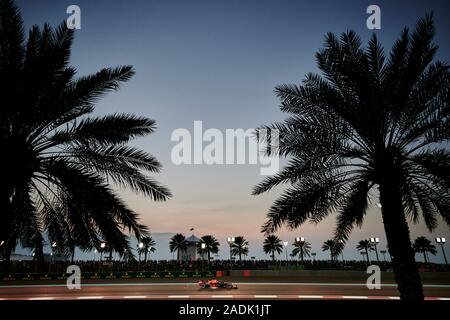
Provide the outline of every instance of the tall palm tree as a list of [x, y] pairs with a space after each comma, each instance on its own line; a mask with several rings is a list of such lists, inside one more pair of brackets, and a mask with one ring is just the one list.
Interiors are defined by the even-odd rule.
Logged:
[[141, 238], [142, 247], [138, 247], [138, 251], [139, 255], [144, 254], [144, 263], [147, 263], [147, 257], [149, 253], [152, 253], [156, 251], [155, 244], [156, 246], [156, 242], [155, 242], [152, 237], [148, 236]]
[[374, 251], [375, 249], [372, 243], [368, 240], [360, 240], [357, 245], [356, 247], [358, 251], [363, 252], [364, 252], [366, 257], [367, 263], [369, 266], [370, 262], [369, 251]]
[[279, 254], [283, 252], [283, 246], [282, 242], [280, 238], [274, 235], [268, 235], [265, 239], [263, 245], [263, 249], [264, 253], [269, 254], [271, 255], [272, 261], [275, 261], [275, 253]]
[[242, 261], [242, 255], [247, 256], [249, 251], [248, 247], [249, 243], [243, 236], [237, 236], [231, 246], [231, 252], [233, 256], [239, 255], [239, 260]]
[[89, 250], [98, 246], [101, 238], [114, 250], [122, 254], [128, 246], [128, 234], [132, 231], [137, 237], [146, 236], [147, 228], [138, 222], [138, 215], [128, 208], [108, 184], [109, 181], [120, 187], [127, 187], [154, 200], [161, 201], [170, 198], [170, 191], [145, 174], [159, 172], [161, 165], [153, 156], [127, 143], [133, 139], [147, 135], [155, 131], [155, 120], [127, 114], [114, 114], [103, 116], [88, 116], [93, 112], [95, 103], [105, 94], [116, 90], [135, 74], [131, 65], [103, 69], [94, 74], [75, 78], [76, 70], [69, 63], [74, 31], [67, 28], [66, 23], [54, 29], [47, 24], [42, 27], [32, 26], [25, 41], [22, 18], [18, 9], [11, 0], [0, 0], [0, 95], [3, 102], [0, 111], [0, 149], [4, 151], [3, 158], [4, 167], [3, 178], [0, 188], [0, 210], [2, 217], [0, 236], [6, 243], [8, 257], [18, 241], [25, 242], [42, 238], [43, 232], [47, 233], [50, 240], [62, 243], [68, 238], [72, 238], [81, 249]]
[[432, 253], [430, 254], [435, 255], [437, 254], [436, 246], [432, 244], [430, 240], [423, 236], [419, 236], [421, 237], [416, 238], [413, 244], [413, 248], [416, 253], [422, 253], [424, 258], [424, 262], [428, 264], [429, 260], [427, 256], [428, 253]]
[[[201, 240], [197, 245], [198, 253], [202, 255], [207, 254], [208, 266], [210, 263], [211, 257], [211, 253], [214, 254], [218, 253], [220, 244], [219, 243], [215, 237], [211, 235], [207, 235], [202, 237], [201, 236]], [[205, 244], [205, 248], [203, 249], [201, 244]]]
[[[326, 36], [325, 47], [316, 54], [317, 63], [322, 75], [308, 74], [301, 85], [281, 85], [275, 89], [281, 101], [281, 110], [292, 115], [286, 121], [260, 128], [257, 137], [263, 141], [270, 141], [273, 130], [278, 130], [279, 146], [275, 152], [290, 159], [289, 163], [281, 172], [268, 178], [254, 188], [253, 194], [261, 194], [282, 183], [289, 183], [293, 186], [285, 191], [270, 208], [267, 221], [263, 227], [263, 232], [272, 233], [284, 224], [291, 228], [297, 228], [308, 220], [318, 223], [333, 211], [338, 213], [335, 239], [347, 240], [353, 226], [361, 226], [370, 203], [368, 198], [377, 196], [381, 205], [381, 214], [401, 299], [423, 300], [423, 290], [412, 247], [407, 219], [418, 222], [421, 215], [428, 229], [433, 230], [437, 225], [437, 216], [441, 215], [446, 224], [450, 224], [450, 151], [442, 145], [450, 139], [450, 108], [448, 94], [450, 86], [449, 66], [445, 63], [433, 61], [437, 48], [433, 41], [435, 30], [432, 14], [419, 20], [413, 33], [406, 28], [393, 46], [389, 57], [385, 57], [384, 50], [374, 34], [366, 49], [361, 48], [361, 39], [351, 30], [338, 37], [331, 33]], [[375, 187], [379, 193], [372, 192]]]
[[311, 243], [310, 243], [306, 241], [295, 241], [293, 244], [294, 249], [293, 250], [291, 256], [296, 258], [297, 254], [300, 258], [303, 265], [304, 259], [304, 257], [310, 257], [311, 249]]
[[169, 245], [170, 251], [171, 253], [176, 251], [177, 253], [177, 261], [180, 261], [180, 253], [186, 250], [187, 248], [187, 244], [185, 236], [179, 233], [177, 234], [175, 234], [170, 240]]
[[322, 246], [322, 251], [330, 251], [330, 257], [332, 262], [337, 258], [342, 251], [343, 250], [343, 246], [341, 242], [337, 241], [334, 239], [329, 239], [324, 242]]

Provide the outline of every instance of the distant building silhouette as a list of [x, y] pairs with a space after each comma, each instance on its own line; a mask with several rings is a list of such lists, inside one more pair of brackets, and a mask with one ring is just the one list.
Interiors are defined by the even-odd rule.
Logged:
[[190, 237], [186, 238], [187, 248], [186, 250], [181, 253], [181, 260], [184, 261], [193, 261], [197, 260], [197, 246], [200, 241], [201, 243], [201, 239], [192, 234]]

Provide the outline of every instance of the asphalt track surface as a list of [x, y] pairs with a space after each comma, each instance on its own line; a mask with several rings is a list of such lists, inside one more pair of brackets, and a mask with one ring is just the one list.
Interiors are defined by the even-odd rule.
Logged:
[[[270, 300], [274, 299], [291, 300], [323, 300], [327, 299], [340, 300], [366, 300], [375, 299], [398, 300], [399, 296], [396, 285], [392, 283], [382, 284], [381, 290], [369, 290], [365, 283], [358, 283], [354, 282], [344, 283], [315, 282], [311, 283], [301, 282], [250, 282], [245, 280], [233, 282], [238, 285], [238, 289], [200, 289], [194, 280], [189, 281], [173, 282], [94, 282], [82, 283], [80, 290], [69, 290], [64, 283], [52, 284], [30, 284], [0, 285], [0, 300], [95, 300], [122, 299], [139, 300], [143, 299], [166, 300], [176, 299], [183, 300], [205, 300], [209, 299], [222, 300], [231, 300], [235, 299], [244, 300]], [[424, 284], [424, 292], [427, 300], [450, 300], [450, 284]]]

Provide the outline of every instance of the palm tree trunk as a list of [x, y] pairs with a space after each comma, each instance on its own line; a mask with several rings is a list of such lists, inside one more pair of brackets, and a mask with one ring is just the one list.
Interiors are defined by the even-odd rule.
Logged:
[[[4, 257], [5, 266], [5, 270], [9, 271], [10, 263], [10, 257], [13, 250], [12, 241], [11, 236], [13, 228], [13, 218], [11, 210], [10, 202], [9, 200], [12, 194], [12, 190], [9, 189], [11, 188], [1, 187], [0, 204], [0, 211], [2, 214], [2, 221], [0, 224], [0, 241], [5, 241], [1, 249], [2, 249]], [[1, 184], [8, 184], [8, 179], [7, 181]]]
[[423, 254], [425, 263], [426, 265], [428, 263], [427, 258], [426, 252], [424, 250]]
[[380, 192], [380, 200], [382, 208], [382, 217], [390, 253], [392, 257], [393, 268], [401, 299], [406, 300], [423, 300], [424, 298], [421, 280], [415, 260], [415, 254], [411, 244], [409, 228], [404, 213], [401, 194], [399, 188], [399, 184], [395, 182], [396, 170], [385, 170], [383, 179], [380, 184], [379, 190]]
[[368, 252], [368, 250], [366, 247], [365, 252], [366, 250], [366, 255], [367, 265], [370, 265], [370, 260]]
[[275, 256], [274, 255], [275, 251], [272, 251], [272, 261], [275, 261]]

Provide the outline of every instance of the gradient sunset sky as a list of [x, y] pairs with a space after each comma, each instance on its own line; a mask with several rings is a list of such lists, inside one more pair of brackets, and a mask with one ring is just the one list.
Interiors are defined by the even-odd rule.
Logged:
[[[317, 71], [314, 54], [322, 46], [325, 33], [331, 31], [337, 34], [352, 28], [366, 41], [373, 32], [366, 28], [366, 7], [375, 3], [382, 9], [382, 29], [376, 32], [388, 51], [404, 26], [413, 27], [417, 19], [429, 11], [434, 11], [437, 28], [436, 43], [440, 45], [438, 59], [450, 62], [450, 45], [448, 41], [450, 26], [449, 1], [334, 1], [263, 1], [259, 0], [203, 1], [150, 1], [18, 0], [26, 27], [47, 22], [55, 26], [67, 18], [66, 8], [73, 3], [81, 7], [81, 29], [76, 32], [71, 61], [81, 75], [92, 73], [102, 68], [128, 64], [135, 66], [137, 74], [116, 93], [109, 94], [97, 104], [95, 115], [124, 112], [147, 116], [157, 121], [157, 133], [135, 141], [136, 145], [156, 156], [164, 164], [163, 172], [155, 177], [170, 188], [175, 197], [166, 203], [156, 203], [129, 192], [121, 192], [128, 205], [141, 214], [142, 220], [149, 226], [158, 243], [157, 258], [170, 258], [167, 242], [171, 234], [179, 232], [189, 235], [191, 226], [197, 236], [213, 233], [222, 243], [221, 257], [228, 258], [225, 237], [243, 235], [250, 240], [250, 256], [264, 257], [261, 247], [263, 236], [260, 232], [267, 210], [282, 188], [258, 197], [250, 195], [252, 187], [262, 179], [258, 165], [174, 165], [171, 161], [171, 151], [175, 143], [170, 140], [171, 133], [178, 128], [192, 129], [194, 120], [202, 120], [205, 128], [229, 129], [238, 128], [249, 129], [285, 118], [273, 93], [274, 86], [284, 83], [299, 83], [307, 72]], [[318, 258], [329, 256], [319, 250], [323, 242], [331, 236], [335, 222], [335, 215], [316, 226], [308, 223], [292, 233], [282, 229], [278, 234], [283, 239], [292, 242], [295, 236], [303, 236], [311, 243]], [[345, 251], [346, 258], [361, 258], [354, 248], [357, 241], [372, 236], [381, 237], [380, 249], [384, 249], [386, 244], [379, 210], [375, 205], [368, 214], [362, 229], [355, 229]], [[421, 235], [450, 237], [449, 227], [442, 223], [433, 235], [429, 234], [423, 224], [412, 226], [412, 238]], [[432, 261], [442, 261], [440, 252]]]

